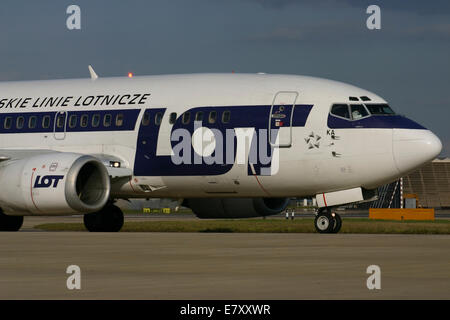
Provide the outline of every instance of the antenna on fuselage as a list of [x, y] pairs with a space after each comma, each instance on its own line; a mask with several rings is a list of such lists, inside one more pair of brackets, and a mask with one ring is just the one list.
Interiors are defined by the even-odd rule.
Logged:
[[90, 74], [92, 80], [94, 80], [98, 79], [98, 76], [95, 72], [91, 65], [88, 65], [88, 67]]

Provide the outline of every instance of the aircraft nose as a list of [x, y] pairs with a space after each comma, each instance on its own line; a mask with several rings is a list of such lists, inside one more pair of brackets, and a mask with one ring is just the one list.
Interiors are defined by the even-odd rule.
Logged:
[[402, 174], [409, 172], [434, 159], [439, 155], [442, 149], [442, 144], [439, 138], [429, 130], [417, 129], [393, 129], [393, 150], [394, 158], [397, 168]]

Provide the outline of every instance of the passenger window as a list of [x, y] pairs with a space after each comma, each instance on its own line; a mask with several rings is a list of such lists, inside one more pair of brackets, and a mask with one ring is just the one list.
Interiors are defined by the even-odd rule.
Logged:
[[174, 124], [176, 121], [177, 117], [177, 113], [174, 112], [170, 114], [169, 121], [170, 124]]
[[50, 126], [51, 119], [50, 116], [47, 115], [43, 117], [42, 122], [42, 127], [45, 129], [49, 128]]
[[36, 127], [37, 121], [37, 117], [35, 116], [31, 116], [29, 119], [28, 123], [28, 127], [31, 129], [34, 129]]
[[148, 126], [150, 123], [150, 114], [147, 110], [146, 113], [145, 111], [142, 119], [142, 125], [144, 126]]
[[203, 113], [204, 112], [200, 111], [196, 113], [195, 117], [195, 121], [203, 121]]
[[104, 116], [103, 123], [104, 127], [110, 127], [112, 123], [112, 118], [111, 114], [107, 114]]
[[230, 111], [224, 111], [222, 115], [222, 122], [224, 123], [228, 123], [230, 120]]
[[190, 112], [186, 112], [183, 114], [182, 123], [184, 124], [188, 124], [190, 121]]
[[352, 118], [353, 120], [357, 120], [361, 118], [365, 117], [369, 114], [368, 113], [366, 109], [363, 105], [351, 105], [351, 110]]
[[12, 125], [12, 118], [10, 117], [6, 117], [4, 121], [4, 128], [6, 129], [10, 129]]
[[121, 113], [117, 115], [116, 118], [116, 126], [119, 127], [123, 125], [124, 121], [124, 115]]
[[161, 112], [157, 112], [155, 115], [155, 125], [159, 126], [160, 125], [162, 121], [163, 113]]
[[336, 104], [334, 105], [333, 105], [331, 110], [331, 114], [336, 116], [341, 117], [348, 119], [350, 119], [350, 115], [348, 105], [346, 104]]
[[58, 128], [63, 128], [65, 123], [65, 115], [64, 113], [57, 116], [57, 123], [56, 123]]
[[75, 128], [77, 124], [77, 115], [74, 114], [70, 116], [69, 119], [69, 128]]
[[85, 127], [87, 127], [88, 123], [88, 115], [85, 114], [81, 116], [80, 122], [80, 126], [84, 128]]
[[24, 125], [24, 117], [20, 116], [19, 116], [16, 121], [16, 128], [18, 129], [22, 129]]
[[217, 117], [217, 112], [215, 111], [211, 111], [209, 114], [208, 122], [212, 124], [215, 123], [216, 123]]
[[99, 114], [95, 114], [92, 119], [92, 126], [94, 127], [98, 127], [100, 123], [100, 116]]

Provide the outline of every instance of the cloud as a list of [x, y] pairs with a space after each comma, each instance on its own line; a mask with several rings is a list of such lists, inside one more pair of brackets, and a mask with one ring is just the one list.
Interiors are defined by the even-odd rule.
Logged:
[[305, 25], [300, 25], [278, 26], [267, 32], [257, 34], [252, 37], [252, 40], [259, 41], [282, 42], [315, 41], [322, 41], [325, 39], [336, 39], [337, 33], [341, 39], [345, 38], [346, 40], [353, 38], [362, 36], [367, 32], [362, 28], [356, 28], [351, 23], [333, 22], [328, 23], [321, 23]]
[[344, 43], [369, 40], [378, 40], [384, 43], [391, 41], [402, 42], [406, 42], [420, 40], [441, 41], [450, 41], [450, 22], [444, 22], [436, 20], [429, 20], [423, 21], [420, 19], [403, 23], [395, 21], [384, 21], [380, 31], [371, 31], [366, 28], [365, 24], [358, 20], [312, 22], [307, 24], [303, 23], [275, 26], [270, 30], [261, 31], [260, 33], [252, 35], [248, 40], [259, 41], [286, 42], [292, 42], [307, 41], [312, 43], [326, 41]]
[[411, 12], [419, 14], [450, 14], [450, 1], [446, 0], [435, 0], [431, 1], [415, 0], [403, 1], [405, 0], [344, 0], [348, 5], [356, 7], [366, 7], [372, 4], [378, 5], [383, 9], [395, 10], [396, 11]]
[[[414, 41], [424, 41], [446, 43], [450, 40], [450, 20], [446, 14], [450, 14], [450, 0], [435, 0], [431, 6], [430, 2], [413, 0], [406, 1], [402, 0], [269, 0], [245, 0], [249, 3], [266, 8], [265, 13], [270, 18], [271, 24], [267, 24], [256, 30], [245, 40], [256, 41], [271, 41], [279, 43], [295, 43], [301, 41], [307, 41], [315, 44], [325, 41], [335, 44], [352, 42], [392, 44], [393, 41], [405, 44]], [[368, 16], [365, 10], [369, 4], [376, 4], [381, 6], [382, 13], [381, 17], [382, 29], [374, 31], [366, 29], [366, 20]]]
[[378, 5], [383, 9], [407, 12], [411, 12], [419, 14], [450, 14], [450, 1], [446, 0], [433, 0], [433, 2], [421, 0], [411, 0], [407, 1], [403, 0], [247, 0], [258, 4], [264, 7], [279, 9], [289, 6], [296, 5], [321, 6], [322, 7], [327, 6], [331, 7], [346, 6], [362, 8], [367, 8], [368, 6], [373, 4]]
[[410, 27], [400, 29], [400, 32], [398, 32], [398, 35], [402, 36], [419, 38], [450, 39], [450, 23], [433, 23], [426, 25], [408, 26]]

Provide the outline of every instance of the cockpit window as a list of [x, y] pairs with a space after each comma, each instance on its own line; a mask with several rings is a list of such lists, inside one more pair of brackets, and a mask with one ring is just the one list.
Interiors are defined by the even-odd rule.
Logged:
[[396, 113], [386, 104], [366, 104], [366, 106], [371, 114], [376, 115], [393, 115]]
[[348, 105], [346, 104], [336, 104], [332, 106], [331, 113], [333, 115], [345, 118], [350, 119], [350, 115]]
[[369, 114], [365, 107], [363, 105], [359, 104], [353, 104], [349, 106], [351, 107], [351, 112], [352, 118], [353, 120], [357, 120], [364, 117], [368, 116]]

